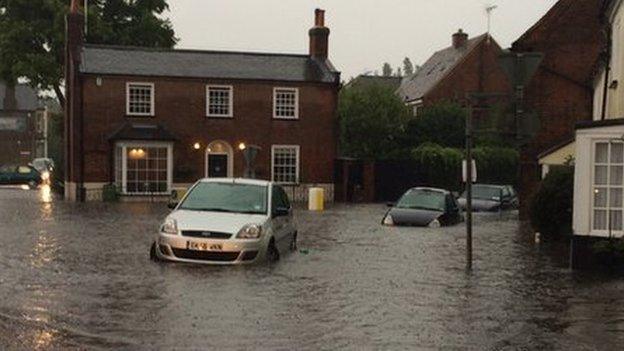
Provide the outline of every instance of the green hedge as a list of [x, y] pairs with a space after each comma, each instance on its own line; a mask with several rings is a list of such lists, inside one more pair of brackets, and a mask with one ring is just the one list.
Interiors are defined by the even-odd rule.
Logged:
[[567, 167], [552, 169], [542, 182], [531, 201], [530, 208], [530, 218], [533, 229], [541, 233], [543, 239], [559, 239], [572, 233], [572, 214], [574, 179], [574, 171], [573, 167]]
[[[425, 183], [431, 186], [439, 187], [457, 191], [463, 189], [462, 178], [462, 161], [465, 157], [464, 150], [453, 148], [446, 148], [436, 144], [425, 143], [412, 151], [412, 158], [419, 170], [420, 183]], [[477, 183], [506, 184], [517, 185], [519, 155], [516, 150], [508, 148], [482, 147], [474, 149], [474, 156], [477, 166]]]

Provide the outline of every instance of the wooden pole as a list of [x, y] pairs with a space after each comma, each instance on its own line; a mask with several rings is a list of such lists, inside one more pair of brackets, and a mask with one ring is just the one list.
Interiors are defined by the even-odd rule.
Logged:
[[473, 226], [472, 219], [472, 180], [473, 176], [472, 171], [473, 157], [472, 153], [473, 135], [473, 128], [472, 124], [473, 116], [473, 111], [472, 100], [469, 96], [468, 103], [468, 112], [466, 118], [466, 198], [466, 257], [467, 261], [466, 266], [467, 270], [472, 270], [472, 232]]

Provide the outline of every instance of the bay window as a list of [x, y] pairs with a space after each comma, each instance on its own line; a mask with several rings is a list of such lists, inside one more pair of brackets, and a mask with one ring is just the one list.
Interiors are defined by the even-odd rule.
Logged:
[[172, 151], [172, 144], [160, 142], [122, 142], [115, 145], [115, 179], [117, 186], [123, 194], [134, 195], [169, 194], [171, 189], [172, 177], [172, 166], [173, 160]]

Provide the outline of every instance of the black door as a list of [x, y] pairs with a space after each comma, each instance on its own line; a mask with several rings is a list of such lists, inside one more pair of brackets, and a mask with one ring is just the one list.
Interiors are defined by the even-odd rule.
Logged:
[[228, 155], [209, 155], [209, 162], [208, 176], [211, 178], [224, 178], [228, 176], [227, 168], [228, 166]]

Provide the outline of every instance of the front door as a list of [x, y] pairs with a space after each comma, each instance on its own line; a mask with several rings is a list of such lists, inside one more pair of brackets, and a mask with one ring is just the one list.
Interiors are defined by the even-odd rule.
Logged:
[[224, 178], [228, 176], [228, 155], [222, 154], [210, 154], [208, 157], [208, 177], [213, 178]]

